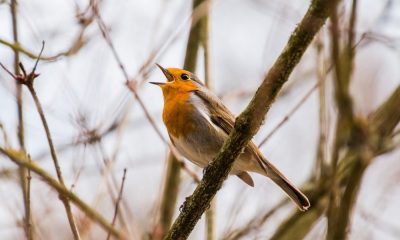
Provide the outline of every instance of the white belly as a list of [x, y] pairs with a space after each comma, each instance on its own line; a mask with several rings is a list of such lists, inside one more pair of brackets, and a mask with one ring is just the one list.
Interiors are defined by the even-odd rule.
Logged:
[[199, 148], [197, 148], [193, 147], [193, 144], [187, 142], [179, 138], [174, 138], [176, 137], [171, 136], [171, 138], [174, 144], [177, 149], [184, 157], [192, 162], [198, 166], [203, 168], [208, 165], [209, 161], [211, 161], [214, 156], [206, 153]]

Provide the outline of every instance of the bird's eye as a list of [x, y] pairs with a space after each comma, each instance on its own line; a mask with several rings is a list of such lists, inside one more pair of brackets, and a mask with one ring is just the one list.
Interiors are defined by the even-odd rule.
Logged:
[[189, 75], [187, 74], [182, 74], [181, 77], [181, 79], [186, 80], [190, 79], [189, 78]]

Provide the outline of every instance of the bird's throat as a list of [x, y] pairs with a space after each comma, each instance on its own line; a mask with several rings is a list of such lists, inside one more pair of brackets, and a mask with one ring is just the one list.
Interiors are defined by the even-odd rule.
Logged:
[[169, 134], [177, 138], [184, 136], [194, 131], [195, 125], [193, 119], [195, 108], [190, 100], [190, 96], [191, 92], [185, 92], [187, 93], [164, 94], [164, 101], [163, 120], [168, 130]]

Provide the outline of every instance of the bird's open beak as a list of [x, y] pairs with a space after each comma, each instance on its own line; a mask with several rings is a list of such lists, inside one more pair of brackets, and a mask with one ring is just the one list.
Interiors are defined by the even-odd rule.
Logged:
[[161, 70], [166, 77], [168, 82], [170, 82], [174, 80], [174, 77], [173, 76], [169, 71], [158, 64], [156, 62], [156, 64]]
[[148, 83], [160, 86], [165, 85], [165, 83], [161, 82], [150, 82]]

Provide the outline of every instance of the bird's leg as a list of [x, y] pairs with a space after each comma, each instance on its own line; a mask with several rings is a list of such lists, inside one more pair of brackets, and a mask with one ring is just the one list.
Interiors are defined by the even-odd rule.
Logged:
[[203, 169], [202, 172], [204, 176], [205, 173], [209, 168], [212, 164], [210, 161]]
[[203, 177], [207, 169], [208, 165], [206, 165], [202, 170], [202, 171]]

